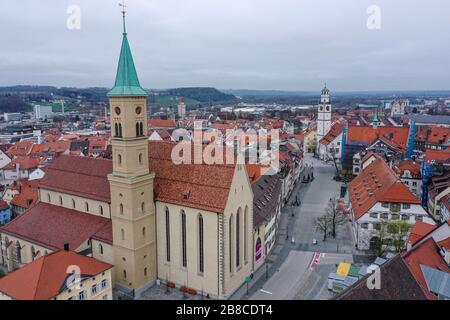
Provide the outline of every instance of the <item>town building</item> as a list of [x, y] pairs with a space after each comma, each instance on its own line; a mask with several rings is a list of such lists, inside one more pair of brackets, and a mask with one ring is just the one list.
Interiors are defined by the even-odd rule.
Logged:
[[34, 108], [34, 113], [36, 121], [46, 121], [53, 117], [53, 115], [52, 106], [45, 106], [35, 105]]
[[[172, 158], [173, 148], [180, 146], [175, 142], [148, 141], [147, 120], [147, 93], [140, 85], [126, 34], [124, 31], [115, 85], [109, 92], [112, 136], [112, 160], [59, 154], [48, 166], [39, 187], [39, 201], [10, 223], [0, 229], [0, 242], [3, 247], [0, 263], [10, 272], [24, 267], [40, 257], [68, 247], [77, 253], [95, 258], [114, 266], [111, 273], [112, 282], [119, 291], [137, 297], [159, 280], [170, 285], [220, 299], [228, 298], [243, 284], [245, 277], [251, 275], [254, 267], [253, 214], [253, 198], [252, 187], [243, 160], [231, 164], [175, 163]], [[151, 120], [153, 128], [172, 128], [172, 122]], [[192, 148], [190, 141], [186, 147]]]
[[394, 166], [394, 169], [399, 176], [401, 181], [410, 189], [413, 194], [421, 198], [422, 188], [422, 181], [421, 168], [420, 164], [412, 160], [403, 160]]
[[0, 300], [112, 300], [112, 289], [111, 270], [113, 266], [104, 262], [69, 251], [60, 250], [39, 258], [27, 265], [11, 273], [0, 279]]
[[[383, 222], [391, 222], [402, 221], [412, 225], [417, 221], [422, 221], [427, 223], [434, 224], [433, 220], [422, 207], [420, 201], [400, 180], [392, 168], [381, 158], [377, 159], [361, 171], [359, 175], [349, 183], [348, 192], [352, 217], [352, 225], [353, 233], [356, 245], [359, 250], [375, 250], [381, 241], [379, 231]], [[389, 235], [385, 235], [385, 239], [389, 239]]]
[[179, 119], [184, 120], [186, 115], [186, 106], [185, 101], [183, 97], [180, 97], [178, 101], [178, 106], [177, 104], [178, 112], [178, 117]]
[[331, 103], [330, 92], [326, 84], [321, 93], [320, 102], [318, 106], [317, 129], [316, 137], [317, 139], [317, 148], [319, 148], [319, 143], [330, 130], [331, 128], [331, 121], [332, 107]]

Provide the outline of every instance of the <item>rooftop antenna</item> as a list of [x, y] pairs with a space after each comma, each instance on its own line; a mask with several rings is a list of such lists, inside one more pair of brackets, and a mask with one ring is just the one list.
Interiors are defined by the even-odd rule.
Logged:
[[125, 4], [125, 0], [122, 0], [121, 4], [120, 2], [119, 5], [121, 8], [122, 6], [122, 12], [121, 10], [123, 17], [123, 34], [126, 35], [126, 22], [125, 24], [126, 18], [126, 10], [127, 6]]

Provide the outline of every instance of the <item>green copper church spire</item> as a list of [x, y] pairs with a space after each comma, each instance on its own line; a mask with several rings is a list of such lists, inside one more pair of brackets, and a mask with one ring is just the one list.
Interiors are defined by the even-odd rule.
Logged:
[[372, 120], [372, 125], [374, 129], [378, 128], [379, 124], [378, 111], [378, 109], [376, 109], [374, 115], [373, 122]]
[[126, 13], [124, 4], [120, 4], [123, 8], [122, 15], [123, 13], [123, 37], [121, 51], [117, 71], [115, 83], [114, 87], [108, 92], [107, 96], [148, 96], [147, 92], [141, 87], [139, 81], [127, 37], [126, 28], [125, 15]]

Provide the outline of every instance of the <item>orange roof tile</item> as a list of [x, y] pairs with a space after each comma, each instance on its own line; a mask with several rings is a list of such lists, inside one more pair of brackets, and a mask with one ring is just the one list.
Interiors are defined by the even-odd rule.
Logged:
[[175, 165], [171, 158], [172, 148], [178, 143], [165, 141], [149, 141], [149, 154], [150, 170], [155, 172], [156, 176], [155, 181], [155, 199], [159, 201], [176, 204], [189, 207], [198, 208], [209, 211], [223, 213], [227, 202], [234, 173], [235, 165], [184, 164], [180, 165]]
[[41, 257], [34, 261], [0, 279], [0, 291], [17, 300], [47, 300], [51, 299], [59, 294], [65, 286], [65, 282], [68, 276], [67, 270], [69, 266], [74, 265], [79, 267], [82, 275], [92, 277], [112, 268], [112, 265], [90, 257], [83, 256], [71, 251], [57, 251]]
[[[384, 199], [389, 199], [386, 193], [398, 180], [398, 178], [396, 174], [383, 159], [379, 158], [363, 169], [357, 177], [350, 182], [348, 190], [353, 210], [355, 214], [355, 218], [358, 219], [361, 217], [378, 202]], [[409, 195], [404, 195], [402, 190], [403, 197], [398, 197], [391, 199], [396, 201], [411, 200]], [[396, 185], [394, 189], [398, 188]]]
[[149, 119], [148, 121], [148, 125], [150, 128], [163, 127], [171, 127], [175, 128], [176, 126], [176, 122], [173, 120], [154, 119]]
[[433, 161], [433, 160], [440, 163], [450, 163], [450, 150], [437, 150], [427, 149], [425, 153], [425, 158], [427, 162]]
[[406, 203], [415, 204], [419, 204], [421, 203], [419, 199], [400, 181], [396, 181], [396, 182], [386, 189], [383, 195], [380, 196], [378, 200], [382, 202]]
[[384, 137], [402, 147], [402, 148], [406, 148], [408, 141], [409, 131], [409, 127], [403, 127], [383, 126], [376, 128], [371, 127], [373, 126], [353, 126], [351, 125], [348, 127], [347, 140], [353, 142], [361, 142], [369, 144], [379, 137]]
[[342, 133], [344, 125], [340, 122], [338, 122], [333, 124], [330, 130], [319, 142], [320, 144], [327, 145], [333, 141]]
[[417, 221], [412, 228], [408, 239], [409, 242], [414, 245], [416, 243], [426, 235], [433, 230], [436, 229], [436, 225], [429, 224], [421, 221]]
[[415, 162], [412, 160], [404, 160], [399, 162], [397, 166], [395, 166], [395, 169], [397, 173], [401, 176], [406, 172], [404, 171], [409, 171], [412, 177], [415, 178], [420, 178], [421, 176], [421, 168], [420, 164]]

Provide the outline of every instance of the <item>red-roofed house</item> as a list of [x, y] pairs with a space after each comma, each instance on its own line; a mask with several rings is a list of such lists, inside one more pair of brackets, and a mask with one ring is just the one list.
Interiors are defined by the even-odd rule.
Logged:
[[358, 249], [363, 250], [374, 250], [379, 242], [379, 229], [382, 221], [404, 221], [410, 224], [420, 221], [433, 224], [433, 220], [421, 206], [419, 200], [399, 179], [397, 175], [382, 158], [379, 158], [368, 166], [353, 180], [349, 184], [348, 191], [353, 219], [353, 230]]
[[350, 125], [348, 128], [347, 137], [347, 142], [358, 142], [365, 143], [368, 145], [375, 141], [378, 137], [383, 137], [391, 141], [405, 149], [407, 146], [410, 129], [409, 127], [378, 126], [380, 127], [375, 128], [371, 126], [354, 126]]
[[149, 119], [148, 122], [148, 128], [151, 129], [175, 129], [176, 127], [176, 122], [173, 120], [153, 119]]
[[402, 182], [410, 189], [412, 193], [416, 195], [420, 198], [421, 196], [422, 181], [421, 168], [420, 164], [412, 160], [402, 160], [393, 168], [399, 176]]
[[332, 125], [330, 129], [325, 135], [319, 142], [318, 153], [319, 151], [319, 157], [324, 160], [341, 159], [341, 152], [342, 134], [344, 125], [340, 122], [337, 122]]
[[[20, 269], [15, 271], [0, 279], [0, 300], [112, 300], [112, 282], [111, 273], [112, 265], [89, 257], [83, 256], [71, 251], [61, 250], [38, 258], [29, 264]], [[79, 276], [74, 277], [72, 272]]]
[[450, 145], [450, 128], [436, 126], [432, 126], [430, 131], [429, 131], [427, 139], [425, 143], [425, 148], [427, 149], [438, 150], [447, 150]]

